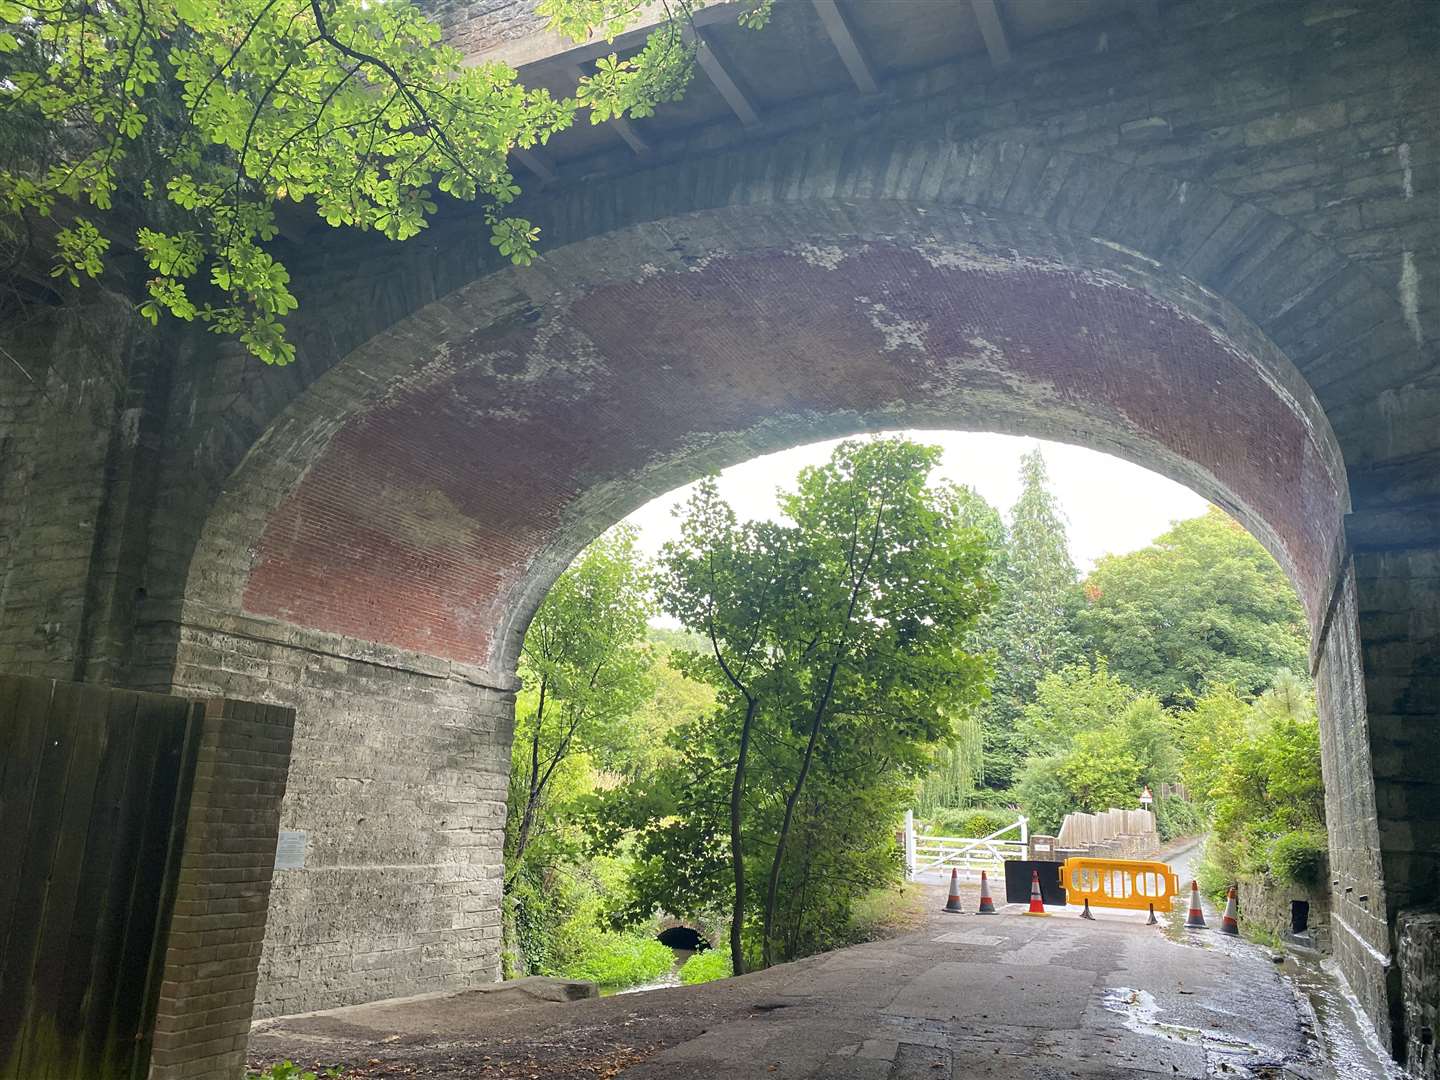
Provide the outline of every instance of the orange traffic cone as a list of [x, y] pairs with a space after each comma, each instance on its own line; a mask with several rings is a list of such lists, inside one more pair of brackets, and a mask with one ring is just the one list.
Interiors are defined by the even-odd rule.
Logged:
[[1237, 916], [1237, 903], [1235, 886], [1231, 886], [1228, 891], [1226, 908], [1223, 915], [1220, 929], [1222, 933], [1239, 936]]
[[952, 874], [947, 902], [943, 910], [946, 913], [963, 913], [959, 892], [958, 871], [952, 868]]
[[1032, 883], [1029, 907], [1025, 914], [1033, 916], [1046, 916], [1050, 914], [1044, 910], [1038, 874], [1038, 870], [1032, 870]]
[[1084, 906], [1079, 918], [1095, 921], [1095, 918], [1091, 912], [1088, 897], [1084, 898]]
[[981, 874], [979, 906], [977, 910], [978, 914], [996, 913], [996, 911], [990, 891], [986, 872], [982, 870]]
[[1156, 916], [1153, 902], [1149, 904], [1149, 916], [1146, 925], [1158, 925], [1158, 920]]
[[1192, 879], [1191, 896], [1189, 911], [1185, 924], [1187, 929], [1205, 929], [1206, 925], [1200, 901], [1197, 882]]

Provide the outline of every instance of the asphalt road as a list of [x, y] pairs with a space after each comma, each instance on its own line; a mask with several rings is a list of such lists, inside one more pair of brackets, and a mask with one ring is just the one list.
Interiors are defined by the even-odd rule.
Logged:
[[1325, 1076], [1296, 996], [1262, 951], [1203, 939], [1168, 926], [1146, 927], [1144, 913], [1100, 911], [1091, 923], [1069, 910], [1034, 919], [1008, 907], [996, 916], [937, 916], [927, 931], [904, 939], [837, 952], [802, 974], [779, 972], [773, 1011], [720, 1027], [623, 1073], [627, 1080], [785, 1077], [906, 1079], [923, 1077], [1035, 1080], [1082, 1077]]
[[945, 891], [934, 889], [931, 919], [921, 932], [851, 948], [720, 983], [489, 1014], [467, 995], [363, 1007], [261, 1024], [251, 1044], [256, 1061], [288, 1056], [304, 1062], [345, 1063], [352, 1077], [483, 1077], [488, 1080], [620, 1077], [624, 1080], [963, 1080], [1044, 1080], [1233, 1077], [1338, 1077], [1322, 1058], [1309, 1009], [1263, 949], [1210, 932], [1188, 933], [1179, 927], [1184, 908], [1156, 927], [1145, 926], [1145, 913], [1102, 911], [1089, 923], [1069, 908], [1046, 918], [1027, 917], [1017, 905], [993, 916], [941, 914]]

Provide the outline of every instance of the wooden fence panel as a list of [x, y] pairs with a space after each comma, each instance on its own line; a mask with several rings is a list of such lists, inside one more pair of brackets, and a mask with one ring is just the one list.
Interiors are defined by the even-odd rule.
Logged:
[[0, 790], [0, 1080], [141, 1080], [147, 1070], [159, 972], [194, 761], [193, 704], [180, 699], [23, 677], [0, 676], [0, 745], [4, 751]]

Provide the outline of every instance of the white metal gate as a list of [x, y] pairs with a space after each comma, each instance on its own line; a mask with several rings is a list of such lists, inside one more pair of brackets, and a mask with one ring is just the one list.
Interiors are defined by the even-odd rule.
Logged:
[[913, 812], [906, 811], [904, 836], [906, 875], [908, 880], [938, 882], [948, 880], [950, 869], [957, 869], [964, 876], [977, 878], [981, 870], [996, 874], [1002, 873], [1005, 860], [1026, 859], [1028, 852], [1028, 819], [1022, 815], [1013, 823], [984, 837], [974, 838], [916, 834]]

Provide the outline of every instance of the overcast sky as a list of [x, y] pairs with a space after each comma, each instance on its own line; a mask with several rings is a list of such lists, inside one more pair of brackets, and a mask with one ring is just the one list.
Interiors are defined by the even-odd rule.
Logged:
[[[1045, 454], [1053, 487], [1066, 515], [1071, 554], [1079, 570], [1084, 574], [1102, 554], [1127, 552], [1146, 546], [1175, 520], [1203, 514], [1208, 503], [1185, 487], [1135, 465], [1098, 452], [1060, 443], [1040, 442]], [[938, 476], [969, 485], [1006, 516], [1019, 493], [1020, 458], [1037, 444], [1037, 440], [994, 433], [904, 432], [909, 438], [943, 447], [944, 457]], [[814, 444], [758, 458], [723, 471], [719, 489], [742, 520], [779, 517], [774, 494], [777, 486], [792, 487], [796, 473], [804, 466], [825, 461], [834, 445], [834, 441]], [[650, 502], [626, 519], [639, 529], [641, 547], [651, 556], [679, 532], [671, 510], [686, 498], [690, 488], [683, 488]]]

